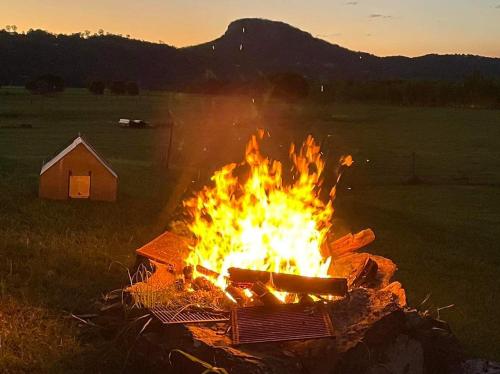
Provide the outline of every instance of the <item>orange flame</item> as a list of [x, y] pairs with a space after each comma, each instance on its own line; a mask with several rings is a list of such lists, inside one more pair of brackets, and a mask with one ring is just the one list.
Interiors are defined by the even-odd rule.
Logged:
[[[238, 165], [234, 163], [226, 165], [215, 173], [211, 179], [215, 185], [211, 187], [206, 186], [192, 198], [184, 203], [191, 217], [189, 226], [197, 241], [186, 262], [193, 265], [201, 265], [222, 274], [217, 283], [222, 288], [226, 287], [224, 277], [229, 267], [236, 267], [311, 276], [327, 277], [329, 260], [322, 257], [320, 249], [331, 226], [331, 220], [334, 210], [332, 204], [334, 197], [334, 188], [326, 204], [319, 197], [322, 176], [325, 164], [321, 157], [320, 148], [309, 135], [297, 153], [293, 144], [290, 149], [290, 157], [292, 161], [293, 182], [287, 185], [283, 183], [281, 163], [263, 156], [259, 149], [259, 140], [263, 138], [265, 132], [259, 131], [257, 135], [252, 136], [246, 148], [245, 160], [241, 165], [249, 167], [248, 178], [243, 182], [234, 173]], [[349, 155], [341, 159], [341, 164], [350, 165], [353, 161]]]

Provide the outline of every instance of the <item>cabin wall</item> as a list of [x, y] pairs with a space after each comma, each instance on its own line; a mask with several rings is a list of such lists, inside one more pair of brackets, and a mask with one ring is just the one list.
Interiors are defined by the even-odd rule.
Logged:
[[80, 144], [40, 176], [39, 195], [42, 198], [64, 200], [69, 199], [69, 178], [70, 172], [74, 175], [87, 175], [91, 172], [90, 200], [115, 201], [117, 197], [118, 181], [100, 161], [81, 144]]

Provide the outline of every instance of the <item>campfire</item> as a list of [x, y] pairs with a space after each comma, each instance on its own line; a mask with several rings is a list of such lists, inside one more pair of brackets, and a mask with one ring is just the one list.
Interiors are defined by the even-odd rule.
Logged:
[[[333, 201], [335, 197], [336, 185], [331, 188], [326, 203], [320, 197], [325, 163], [321, 157], [320, 148], [310, 135], [298, 150], [292, 143], [289, 154], [292, 162], [291, 182], [285, 183], [282, 163], [265, 157], [260, 153], [259, 142], [267, 135], [261, 129], [247, 144], [244, 161], [240, 164], [232, 163], [215, 172], [212, 178], [213, 186], [206, 186], [193, 197], [183, 202], [189, 217], [187, 225], [194, 239], [182, 269], [170, 266], [171, 274], [182, 273], [182, 277], [177, 277], [177, 289], [188, 293], [217, 289], [224, 292], [229, 301], [239, 306], [248, 306], [333, 300], [335, 296], [344, 297], [348, 289], [347, 278], [330, 276], [331, 260], [331, 249], [326, 239], [332, 234]], [[172, 277], [165, 277], [158, 283], [161, 265], [156, 264], [158, 274], [130, 289], [138, 295], [148, 282], [159, 288], [172, 284]], [[337, 171], [337, 180], [341, 178], [342, 169], [351, 165], [353, 161], [351, 156], [342, 156]], [[368, 244], [374, 238], [373, 231], [367, 230], [358, 243]], [[337, 247], [342, 243], [349, 248], [356, 239], [351, 236], [336, 242], [332, 247]], [[172, 259], [160, 259], [152, 256], [155, 260], [171, 266]]]
[[[325, 366], [318, 358], [330, 357], [335, 367], [358, 364], [356, 356], [348, 356], [364, 344], [373, 345], [372, 350], [387, 358], [388, 350], [396, 337], [409, 331], [403, 319], [428, 318], [406, 307], [405, 292], [400, 283], [391, 281], [397, 267], [390, 259], [360, 251], [375, 241], [375, 233], [370, 229], [338, 237], [332, 224], [336, 185], [322, 192], [325, 167], [320, 148], [310, 135], [300, 147], [290, 146], [291, 171], [286, 174], [282, 163], [262, 155], [258, 144], [268, 135], [260, 130], [247, 144], [244, 162], [228, 164], [213, 174], [211, 183], [183, 202], [186, 220], [174, 222], [171, 229], [136, 251], [150, 265], [141, 265], [126, 290], [131, 296], [134, 305], [149, 311], [165, 329], [181, 327], [185, 330], [170, 348], [177, 349], [179, 345], [191, 352], [204, 348], [200, 354], [207, 356], [214, 355], [238, 372], [298, 372], [305, 367], [312, 372], [324, 372]], [[341, 157], [333, 172], [338, 183], [344, 170], [353, 164], [352, 156]], [[423, 351], [413, 352], [405, 334], [404, 348], [397, 348], [398, 355], [423, 355]], [[267, 370], [253, 370], [256, 362]], [[425, 328], [435, 328], [431, 322]]]
[[[216, 282], [221, 288], [226, 286], [230, 268], [238, 268], [310, 276], [327, 277], [329, 262], [321, 253], [321, 246], [330, 230], [333, 211], [332, 202], [335, 192], [334, 187], [331, 192], [331, 199], [325, 204], [319, 197], [321, 182], [324, 167], [319, 148], [309, 136], [297, 153], [293, 144], [289, 152], [293, 163], [293, 181], [288, 185], [283, 182], [283, 165], [278, 161], [272, 161], [260, 154], [258, 141], [265, 135], [262, 130], [258, 135], [252, 137], [247, 146], [243, 164], [230, 164], [217, 171], [213, 177], [214, 186], [205, 188], [185, 204], [192, 218], [189, 227], [196, 239], [196, 243], [186, 262], [195, 266], [200, 265], [206, 268], [216, 270], [220, 275]], [[246, 179], [242, 181], [234, 172], [239, 166], [248, 168]], [[341, 160], [342, 164], [348, 165], [352, 162], [350, 157], [346, 157]], [[284, 301], [288, 293], [274, 293]]]

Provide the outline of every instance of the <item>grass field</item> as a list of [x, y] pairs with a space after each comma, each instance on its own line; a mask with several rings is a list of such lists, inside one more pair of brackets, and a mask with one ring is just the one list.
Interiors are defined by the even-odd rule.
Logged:
[[[84, 334], [67, 316], [84, 311], [102, 293], [122, 286], [127, 280], [126, 269], [134, 263], [134, 250], [167, 227], [171, 211], [186, 186], [197, 186], [204, 182], [214, 169], [228, 162], [240, 160], [248, 137], [258, 127], [268, 128], [271, 138], [264, 143], [264, 150], [276, 157], [285, 158], [291, 141], [300, 142], [308, 132], [322, 142], [332, 171], [339, 154], [350, 152], [356, 163], [345, 175], [336, 202], [336, 226], [338, 234], [371, 226], [378, 236], [372, 251], [392, 258], [399, 266], [397, 278], [403, 282], [412, 305], [418, 304], [431, 292], [427, 307], [434, 310], [454, 303], [454, 307], [441, 310], [440, 317], [448, 321], [471, 355], [500, 360], [500, 327], [498, 291], [500, 287], [500, 255], [498, 241], [500, 230], [500, 111], [331, 104], [308, 104], [292, 105], [271, 101], [175, 94], [149, 92], [136, 97], [93, 96], [82, 90], [69, 89], [57, 97], [35, 97], [19, 88], [2, 88], [0, 92], [0, 368], [5, 371], [76, 372], [106, 369], [110, 372], [121, 369], [121, 354], [97, 335]], [[80, 132], [109, 160], [120, 177], [120, 195], [117, 204], [75, 201], [69, 202], [42, 201], [37, 198], [38, 176], [41, 165], [74, 138]], [[142, 118], [155, 123], [164, 122], [169, 109], [176, 123], [171, 168], [167, 171], [161, 160], [166, 151], [168, 132], [162, 129], [126, 130], [115, 126], [120, 117]], [[416, 185], [405, 184], [410, 175], [412, 151], [416, 153], [416, 171], [423, 183]], [[19, 128], [23, 123], [33, 128]]]

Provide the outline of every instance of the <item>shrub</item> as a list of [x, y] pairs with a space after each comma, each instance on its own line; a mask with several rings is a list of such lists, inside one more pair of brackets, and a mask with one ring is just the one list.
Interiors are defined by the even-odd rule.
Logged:
[[64, 81], [61, 77], [51, 74], [46, 74], [31, 80], [26, 83], [25, 88], [33, 94], [51, 94], [64, 91], [65, 86]]
[[132, 95], [138, 95], [139, 93], [139, 88], [137, 83], [135, 82], [128, 82], [126, 85], [126, 90], [127, 94]]
[[119, 95], [125, 94], [127, 90], [126, 88], [126, 84], [122, 81], [113, 81], [109, 86], [109, 91], [110, 89], [111, 93]]
[[97, 95], [101, 95], [104, 94], [105, 87], [105, 83], [102, 81], [92, 81], [89, 86], [88, 88], [90, 92]]

